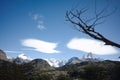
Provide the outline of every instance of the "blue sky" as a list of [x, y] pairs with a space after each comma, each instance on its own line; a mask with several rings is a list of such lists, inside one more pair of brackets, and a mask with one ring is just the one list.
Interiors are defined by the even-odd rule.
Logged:
[[[16, 57], [18, 54], [23, 53], [31, 57], [32, 58], [55, 58], [61, 60], [66, 60], [72, 57], [76, 56], [81, 58], [83, 54], [94, 51], [93, 52], [94, 56], [97, 57], [105, 59], [117, 59], [120, 54], [120, 50], [117, 48], [109, 46], [110, 47], [103, 47], [98, 49], [98, 51], [95, 51], [88, 47], [93, 46], [97, 47], [95, 46], [97, 45], [93, 45], [92, 42], [99, 45], [103, 45], [103, 43], [94, 40], [88, 36], [77, 31], [73, 28], [73, 25], [66, 21], [65, 15], [66, 11], [71, 9], [74, 8], [81, 8], [85, 7], [89, 8], [89, 12], [84, 15], [90, 17], [94, 15], [92, 13], [94, 9], [95, 0], [0, 0], [0, 11], [1, 9], [0, 18], [0, 37], [1, 35], [0, 42], [0, 49], [4, 50], [7, 54], [8, 57]], [[118, 43], [120, 43], [120, 21], [120, 9], [119, 0], [114, 1], [114, 0], [98, 0], [96, 1], [97, 7], [97, 11], [101, 10], [107, 3], [110, 6], [106, 12], [107, 14], [111, 11], [116, 7], [117, 7], [117, 11], [113, 14], [105, 19], [104, 18], [104, 23], [101, 24], [97, 26], [97, 31], [101, 32], [103, 34], [109, 39]], [[86, 45], [85, 49], [82, 49], [81, 45], [83, 46]], [[86, 43], [88, 42], [88, 44], [83, 44], [81, 43]], [[90, 41], [91, 44], [89, 44]], [[99, 51], [104, 51], [102, 52]]]

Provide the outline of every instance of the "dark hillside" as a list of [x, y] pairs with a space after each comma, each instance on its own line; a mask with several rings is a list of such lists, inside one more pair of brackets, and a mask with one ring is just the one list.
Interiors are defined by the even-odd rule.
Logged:
[[62, 67], [56, 68], [51, 67], [47, 62], [41, 59], [36, 59], [28, 63], [22, 64], [17, 64], [14, 62], [10, 62], [2, 60], [0, 60], [0, 80], [31, 80], [119, 80], [120, 72], [120, 62], [116, 61], [109, 61], [109, 60], [97, 62], [83, 62], [76, 64], [72, 64], [66, 65]]

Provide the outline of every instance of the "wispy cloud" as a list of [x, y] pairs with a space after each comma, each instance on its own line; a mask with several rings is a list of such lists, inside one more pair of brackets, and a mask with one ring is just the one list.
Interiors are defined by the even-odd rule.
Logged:
[[104, 43], [99, 41], [90, 39], [82, 38], [74, 38], [70, 40], [70, 41], [67, 45], [67, 47], [71, 49], [83, 51], [89, 53], [87, 52], [91, 52], [98, 55], [109, 55], [118, 53], [118, 52], [114, 47], [106, 45], [104, 45]]
[[45, 30], [46, 28], [43, 23], [43, 21], [37, 21], [37, 25], [38, 23], [37, 28], [39, 28], [41, 30]]
[[32, 18], [37, 21], [38, 20], [42, 18], [43, 16], [40, 15], [36, 13], [37, 14], [33, 14], [31, 13]]
[[27, 47], [32, 49], [27, 49], [29, 50], [33, 50], [44, 53], [59, 53], [60, 51], [54, 49], [57, 47], [57, 43], [50, 42], [42, 41], [44, 40], [32, 39], [24, 39], [26, 40], [22, 40], [22, 45]]
[[37, 13], [30, 13], [29, 15], [37, 24], [37, 28], [41, 30], [45, 30], [46, 29], [45, 25], [44, 27], [43, 16]]
[[5, 50], [6, 53], [24, 53], [21, 51], [17, 51], [9, 50]]

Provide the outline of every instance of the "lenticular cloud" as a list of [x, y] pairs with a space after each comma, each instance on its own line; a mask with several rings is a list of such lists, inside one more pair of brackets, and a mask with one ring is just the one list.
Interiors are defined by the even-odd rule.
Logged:
[[69, 43], [68, 42], [67, 47], [71, 49], [83, 51], [89, 53], [87, 52], [91, 52], [98, 55], [109, 55], [118, 53], [118, 51], [113, 47], [108, 45], [104, 45], [104, 43], [99, 41], [90, 39], [82, 38], [74, 38], [72, 39], [71, 39]]
[[40, 51], [38, 52], [47, 53], [59, 53], [59, 51], [54, 49], [57, 47], [57, 43], [47, 42], [42, 40], [34, 39], [24, 39], [26, 40], [22, 40], [22, 45], [28, 47], [32, 49], [30, 50]]

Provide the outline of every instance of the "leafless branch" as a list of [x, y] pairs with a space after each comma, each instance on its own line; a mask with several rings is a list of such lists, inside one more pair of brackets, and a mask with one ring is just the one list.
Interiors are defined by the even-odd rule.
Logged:
[[[114, 12], [112, 11], [111, 13], [104, 15], [103, 14], [105, 10], [106, 9], [101, 10], [99, 13], [95, 12], [95, 17], [94, 17], [91, 19], [89, 19], [85, 21], [86, 20], [83, 19], [81, 14], [82, 14], [87, 11], [87, 9], [83, 9], [81, 10], [76, 10], [75, 12], [71, 11], [67, 11], [66, 13], [66, 17], [67, 21], [68, 21], [73, 24], [77, 26], [74, 27], [79, 31], [83, 33], [88, 35], [93, 38], [104, 42], [106, 44], [104, 45], [109, 45], [114, 46], [120, 48], [120, 44], [114, 43], [116, 42], [111, 41], [105, 37], [100, 33], [96, 31], [94, 26], [98, 25], [99, 23], [100, 25], [99, 21], [104, 18], [109, 16]], [[92, 24], [91, 25], [87, 24], [87, 22], [86, 21], [89, 21], [92, 20]]]

